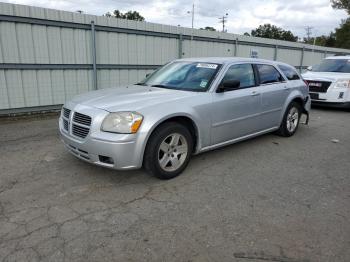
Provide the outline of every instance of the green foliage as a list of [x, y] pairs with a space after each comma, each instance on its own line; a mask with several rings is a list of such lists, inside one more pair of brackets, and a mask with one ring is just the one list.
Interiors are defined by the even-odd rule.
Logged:
[[136, 11], [129, 11], [123, 14], [123, 13], [118, 10], [114, 10], [112, 14], [109, 12], [108, 12], [103, 16], [109, 17], [113, 17], [123, 19], [139, 21], [145, 21], [145, 18], [142, 16]]
[[350, 0], [331, 0], [332, 6], [333, 8], [340, 9], [345, 9], [348, 13], [349, 15], [350, 13]]
[[204, 27], [206, 28], [200, 28], [200, 30], [214, 31], [216, 31], [216, 29], [212, 27], [208, 26]]
[[335, 33], [336, 41], [336, 45], [334, 46], [341, 48], [345, 48], [350, 49], [350, 18], [345, 19], [347, 20], [342, 21], [342, 22], [339, 28], [337, 28]]
[[328, 35], [324, 35], [316, 37], [316, 42], [314, 37], [313, 37], [308, 40], [307, 38], [304, 38], [304, 41], [305, 43], [313, 45], [315, 40], [315, 45], [329, 47], [335, 47], [336, 45], [336, 37], [334, 32], [332, 32]]
[[258, 37], [268, 38], [273, 39], [283, 40], [295, 42], [298, 40], [298, 36], [294, 36], [292, 32], [288, 30], [288, 31], [274, 25], [268, 24], [263, 24], [265, 25], [261, 25], [256, 29], [251, 31], [251, 36]]

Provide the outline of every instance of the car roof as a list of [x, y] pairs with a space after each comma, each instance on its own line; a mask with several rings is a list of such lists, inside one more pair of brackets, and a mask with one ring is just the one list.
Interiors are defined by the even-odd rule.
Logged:
[[350, 59], [350, 55], [345, 55], [347, 56], [332, 56], [324, 58], [326, 59], [331, 59], [336, 60], [334, 59], [339, 60]]
[[262, 63], [266, 63], [276, 65], [285, 65], [290, 67], [294, 67], [293, 66], [281, 62], [263, 59], [253, 58], [233, 57], [200, 57], [196, 58], [189, 58], [177, 59], [176, 61], [196, 62], [211, 63], [225, 64], [232, 63], [241, 62]]

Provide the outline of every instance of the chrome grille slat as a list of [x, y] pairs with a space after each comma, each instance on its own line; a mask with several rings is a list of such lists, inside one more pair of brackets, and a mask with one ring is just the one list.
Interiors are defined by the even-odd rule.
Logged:
[[83, 124], [74, 122], [75, 125], [81, 127], [89, 129], [90, 127], [90, 126]]

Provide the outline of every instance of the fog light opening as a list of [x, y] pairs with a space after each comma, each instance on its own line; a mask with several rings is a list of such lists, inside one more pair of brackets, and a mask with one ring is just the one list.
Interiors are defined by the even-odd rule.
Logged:
[[113, 166], [114, 162], [114, 161], [111, 157], [99, 155], [99, 161], [106, 164], [112, 164]]

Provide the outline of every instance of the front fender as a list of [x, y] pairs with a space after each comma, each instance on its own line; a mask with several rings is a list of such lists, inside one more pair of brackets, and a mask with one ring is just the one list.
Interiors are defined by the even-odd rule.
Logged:
[[202, 144], [203, 140], [210, 139], [210, 119], [206, 119], [209, 121], [203, 121], [199, 113], [192, 109], [182, 110], [184, 111], [174, 112], [169, 112], [165, 110], [152, 114], [145, 114], [147, 116], [142, 124], [139, 135], [142, 136], [141, 157], [143, 162], [144, 153], [149, 139], [154, 130], [161, 124], [168, 120], [169, 120], [175, 117], [185, 117], [189, 119], [193, 122], [195, 128], [196, 136], [196, 145], [195, 153], [199, 152], [203, 145]]

